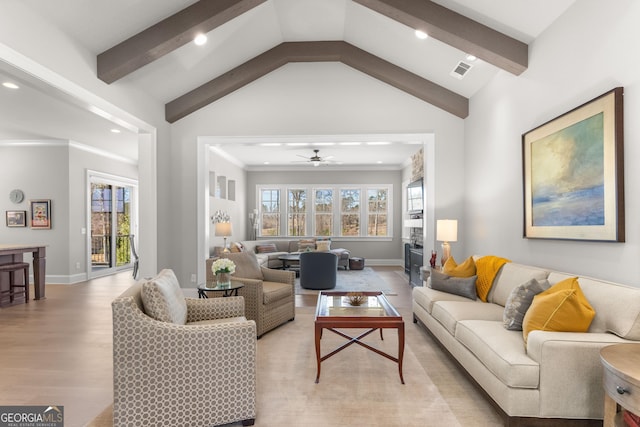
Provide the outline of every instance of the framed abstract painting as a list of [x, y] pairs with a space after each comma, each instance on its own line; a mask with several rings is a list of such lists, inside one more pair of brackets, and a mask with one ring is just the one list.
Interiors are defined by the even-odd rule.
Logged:
[[524, 238], [534, 238], [625, 242], [623, 147], [623, 88], [618, 87], [522, 135], [523, 153], [524, 209]]

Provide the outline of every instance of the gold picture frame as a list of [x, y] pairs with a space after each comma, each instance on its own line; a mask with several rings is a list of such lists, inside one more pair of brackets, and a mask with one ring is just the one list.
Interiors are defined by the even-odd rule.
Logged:
[[625, 242], [623, 146], [623, 87], [618, 87], [522, 135], [523, 156], [524, 210], [524, 238], [533, 238]]

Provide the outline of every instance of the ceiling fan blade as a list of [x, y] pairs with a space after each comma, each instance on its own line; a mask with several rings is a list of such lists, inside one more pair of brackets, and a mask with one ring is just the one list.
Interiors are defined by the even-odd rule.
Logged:
[[308, 161], [309, 157], [297, 154], [296, 156], [307, 159]]

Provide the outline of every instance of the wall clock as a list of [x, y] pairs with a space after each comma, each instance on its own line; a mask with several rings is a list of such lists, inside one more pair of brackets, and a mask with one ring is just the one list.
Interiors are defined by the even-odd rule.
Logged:
[[11, 201], [15, 204], [17, 204], [21, 203], [24, 199], [24, 192], [19, 189], [15, 189], [10, 192], [10, 196], [9, 197]]

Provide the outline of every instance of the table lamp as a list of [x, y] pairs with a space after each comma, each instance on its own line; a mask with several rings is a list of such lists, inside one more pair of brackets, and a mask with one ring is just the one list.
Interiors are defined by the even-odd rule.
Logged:
[[457, 220], [450, 220], [446, 219], [444, 220], [437, 220], [437, 234], [436, 239], [439, 241], [443, 241], [442, 245], [443, 255], [442, 253], [441, 264], [443, 268], [450, 255], [450, 247], [449, 242], [453, 242], [457, 241]]
[[215, 235], [218, 236], [224, 237], [224, 241], [223, 252], [226, 253], [231, 252], [228, 248], [226, 243], [227, 237], [232, 235], [232, 226], [230, 222], [217, 222], [215, 225]]

